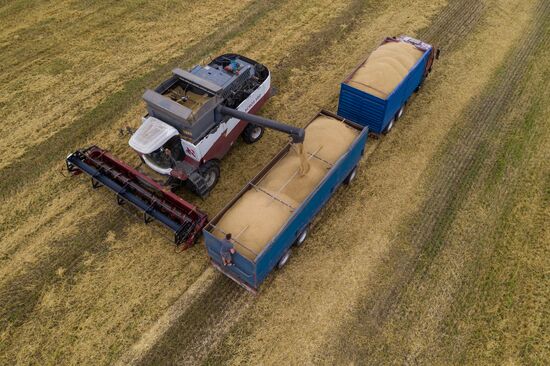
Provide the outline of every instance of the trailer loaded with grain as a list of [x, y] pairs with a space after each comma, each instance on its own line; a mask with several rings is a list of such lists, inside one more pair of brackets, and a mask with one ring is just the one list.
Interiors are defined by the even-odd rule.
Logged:
[[[357, 167], [365, 148], [368, 133], [368, 129], [323, 110], [305, 128], [305, 139], [301, 148], [289, 143], [276, 156], [203, 230], [207, 249], [212, 262], [219, 270], [247, 289], [255, 292], [273, 268], [283, 266], [289, 258], [292, 246], [301, 244], [307, 235], [309, 224], [342, 183], [350, 183], [355, 176]], [[304, 169], [304, 155], [308, 166]]]
[[385, 38], [379, 47], [368, 56], [341, 84], [338, 108], [338, 115], [364, 126], [368, 126], [371, 132], [377, 134], [390, 132], [395, 122], [402, 116], [407, 103], [414, 92], [419, 90], [424, 80], [431, 71], [434, 59], [438, 56], [439, 50], [428, 44], [407, 36]]
[[[293, 246], [301, 245], [307, 235], [310, 223], [341, 183], [349, 183], [355, 177], [357, 166], [363, 154], [369, 132], [380, 133], [390, 131], [395, 120], [400, 117], [409, 98], [418, 89], [430, 71], [438, 51], [430, 45], [406, 36], [388, 38], [342, 82], [337, 115], [322, 110], [306, 127], [304, 143], [300, 150], [290, 143], [203, 229], [207, 250], [213, 265], [226, 275], [250, 291], [255, 292], [271, 271], [287, 262]], [[310, 164], [304, 169], [304, 158]]]

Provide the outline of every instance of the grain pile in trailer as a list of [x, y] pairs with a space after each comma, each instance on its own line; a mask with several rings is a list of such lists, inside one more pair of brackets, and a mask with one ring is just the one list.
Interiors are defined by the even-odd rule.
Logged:
[[423, 52], [411, 44], [403, 42], [389, 42], [383, 44], [372, 53], [367, 60], [355, 73], [349, 82], [349, 84], [359, 89], [383, 99], [386, 99], [405, 77], [409, 71], [423, 55]]
[[349, 148], [358, 135], [358, 131], [335, 119], [321, 115], [307, 126], [303, 148], [309, 163], [309, 169], [305, 174], [301, 174], [302, 162], [302, 156], [297, 148], [293, 149], [272, 167], [267, 175], [258, 183], [257, 188], [248, 191], [226, 212], [216, 226], [222, 230], [215, 233], [221, 239], [224, 233], [231, 233], [235, 239], [235, 247], [238, 252], [252, 261], [281, 229], [285, 225], [292, 213], [294, 208], [298, 207], [319, 184], [330, 168]]

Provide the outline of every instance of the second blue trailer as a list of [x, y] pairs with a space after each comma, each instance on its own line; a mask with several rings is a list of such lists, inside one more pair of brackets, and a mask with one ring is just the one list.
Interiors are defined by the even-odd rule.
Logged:
[[377, 134], [389, 132], [395, 122], [403, 113], [405, 106], [414, 92], [418, 91], [424, 80], [431, 71], [434, 59], [438, 57], [439, 50], [431, 45], [416, 39], [407, 36], [389, 37], [382, 42], [381, 46], [389, 42], [404, 42], [412, 45], [423, 53], [416, 63], [402, 80], [385, 99], [351, 85], [350, 81], [356, 72], [367, 62], [368, 58], [362, 61], [344, 80], [341, 84], [338, 107], [338, 115], [364, 126], [368, 126], [371, 132]]

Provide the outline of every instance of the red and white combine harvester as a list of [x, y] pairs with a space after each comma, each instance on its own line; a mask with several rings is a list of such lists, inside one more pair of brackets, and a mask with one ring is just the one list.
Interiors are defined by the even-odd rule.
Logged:
[[295, 142], [303, 142], [304, 130], [254, 115], [271, 95], [271, 78], [269, 70], [263, 65], [238, 54], [225, 54], [214, 59], [206, 66], [198, 65], [188, 71], [177, 68], [169, 79], [160, 84], [155, 90], [146, 90], [143, 97], [148, 109], [141, 125], [130, 138], [129, 144], [149, 168], [164, 177], [162, 181], [151, 177], [139, 170], [117, 159], [101, 148], [94, 146], [79, 150], [69, 155], [66, 160], [68, 170], [75, 175], [83, 172], [91, 176], [94, 188], [102, 185], [117, 193], [117, 203], [129, 202], [144, 214], [145, 223], [154, 218], [175, 232], [175, 244], [182, 244], [186, 249], [196, 241], [207, 222], [207, 216], [194, 206], [172, 192], [173, 188], [184, 185], [200, 196], [205, 197], [215, 187], [220, 175], [219, 163], [240, 135], [246, 143], [254, 143], [261, 138], [265, 127], [290, 134]]

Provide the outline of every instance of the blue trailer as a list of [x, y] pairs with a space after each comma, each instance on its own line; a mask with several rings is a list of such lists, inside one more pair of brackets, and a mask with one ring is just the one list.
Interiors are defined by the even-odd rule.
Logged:
[[[291, 147], [290, 143], [283, 148], [266, 167], [243, 188], [240, 192], [203, 230], [207, 251], [213, 265], [220, 271], [251, 292], [256, 292], [260, 285], [274, 268], [283, 266], [287, 261], [290, 255], [291, 247], [301, 244], [305, 239], [309, 225], [316, 215], [327, 202], [336, 190], [342, 183], [349, 184], [355, 176], [357, 167], [365, 148], [369, 129], [340, 117], [334, 114], [323, 110], [311, 120], [310, 124], [320, 116], [333, 118], [335, 123], [343, 123], [352, 128], [356, 136], [347, 149], [333, 164], [329, 164], [326, 175], [313, 189], [301, 204], [294, 208], [288, 219], [278, 232], [258, 254], [252, 259], [233, 250], [225, 253], [231, 256], [229, 261], [224, 257], [224, 250], [230, 242], [220, 237], [217, 225], [223, 217], [239, 200], [242, 196], [250, 190], [257, 190], [260, 182], [281, 159], [288, 154]], [[308, 133], [306, 128], [306, 139]]]
[[403, 42], [414, 46], [423, 53], [401, 81], [391, 92], [381, 97], [350, 84], [355, 84], [350, 82], [358, 70], [367, 62], [368, 58], [362, 61], [342, 82], [339, 96], [338, 115], [364, 126], [368, 126], [371, 132], [377, 134], [386, 133], [390, 131], [396, 120], [400, 118], [409, 99], [413, 93], [419, 90], [424, 80], [431, 71], [434, 59], [439, 56], [439, 49], [421, 41], [405, 36], [398, 37], [387, 37], [380, 46], [393, 42]]

